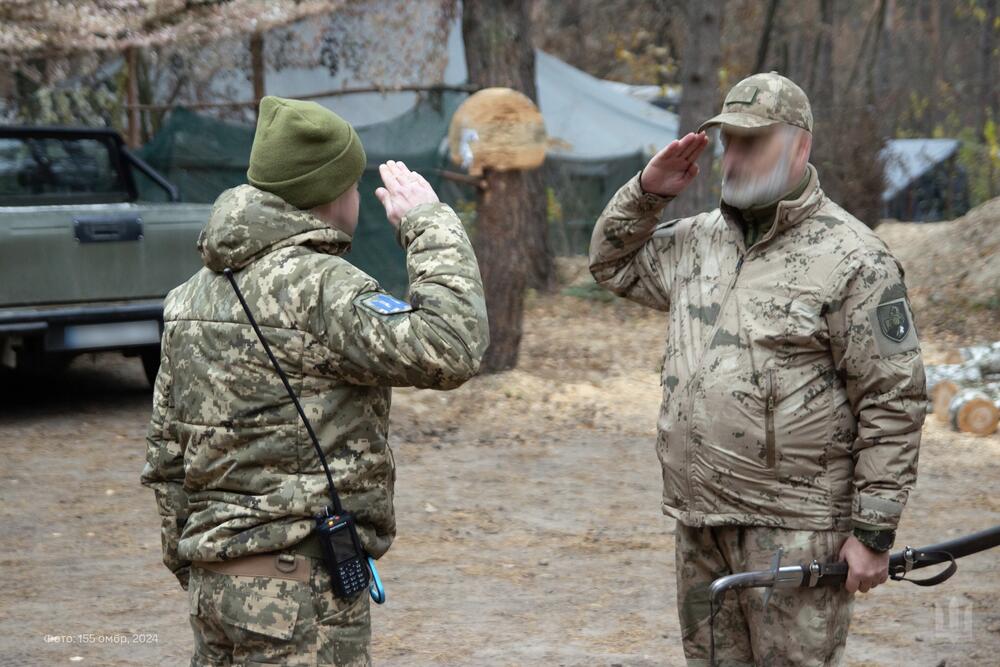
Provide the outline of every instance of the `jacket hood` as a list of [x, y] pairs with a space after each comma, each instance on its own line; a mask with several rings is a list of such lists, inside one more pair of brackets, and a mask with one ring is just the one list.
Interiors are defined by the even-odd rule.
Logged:
[[226, 268], [240, 270], [261, 256], [278, 249], [297, 245], [310, 247], [324, 253], [338, 255], [345, 253], [350, 249], [351, 238], [342, 231], [334, 229], [307, 211], [297, 209], [277, 196], [249, 185], [240, 185], [222, 193], [215, 202], [208, 222], [200, 234], [197, 246], [205, 266], [216, 272], [221, 272]]

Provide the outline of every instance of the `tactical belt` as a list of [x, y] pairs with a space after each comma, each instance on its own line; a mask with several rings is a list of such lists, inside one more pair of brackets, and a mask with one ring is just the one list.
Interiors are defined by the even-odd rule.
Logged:
[[209, 571], [232, 576], [261, 576], [310, 583], [311, 559], [322, 559], [322, 547], [314, 532], [299, 543], [286, 550], [249, 555], [225, 561], [195, 561], [192, 565]]

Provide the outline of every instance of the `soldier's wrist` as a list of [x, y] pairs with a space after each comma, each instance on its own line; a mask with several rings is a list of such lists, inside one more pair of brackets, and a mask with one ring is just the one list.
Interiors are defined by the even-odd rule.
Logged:
[[412, 207], [402, 216], [399, 224], [395, 226], [396, 240], [405, 250], [424, 228], [428, 226], [433, 218], [433, 214], [444, 208], [453, 215], [449, 206], [440, 202], [425, 202]]
[[889, 551], [892, 547], [895, 539], [895, 530], [887, 529], [870, 529], [854, 526], [852, 533], [856, 539], [868, 548], [875, 552], [882, 553]]
[[638, 189], [646, 205], [651, 208], [662, 207], [674, 199], [676, 195], [666, 195], [646, 190], [643, 186], [642, 179], [645, 170], [643, 167], [636, 178]]

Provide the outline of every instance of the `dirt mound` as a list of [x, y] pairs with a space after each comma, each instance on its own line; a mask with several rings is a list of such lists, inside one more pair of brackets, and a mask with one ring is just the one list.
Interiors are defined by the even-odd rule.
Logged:
[[876, 230], [901, 262], [906, 273], [906, 281], [915, 314], [923, 334], [954, 336], [970, 342], [993, 340], [1000, 329], [1000, 197], [982, 204], [957, 220], [937, 223], [910, 223], [888, 222], [881, 224]]

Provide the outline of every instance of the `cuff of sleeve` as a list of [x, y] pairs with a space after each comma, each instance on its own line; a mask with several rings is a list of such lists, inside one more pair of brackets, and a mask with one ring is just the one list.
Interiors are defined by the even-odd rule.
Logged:
[[630, 190], [634, 197], [640, 210], [644, 212], [658, 210], [663, 208], [676, 197], [673, 196], [661, 195], [643, 190], [641, 183], [642, 169], [636, 176], [629, 182]]
[[852, 527], [870, 531], [887, 530], [894, 530], [897, 526], [903, 510], [903, 503], [878, 496], [862, 494], [857, 494], [855, 498], [855, 504], [852, 516]]
[[852, 531], [856, 539], [870, 549], [877, 552], [882, 553], [888, 551], [892, 548], [895, 538], [895, 530], [868, 530], [856, 527]]

